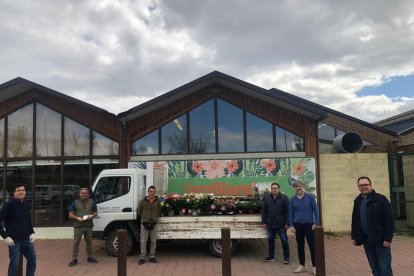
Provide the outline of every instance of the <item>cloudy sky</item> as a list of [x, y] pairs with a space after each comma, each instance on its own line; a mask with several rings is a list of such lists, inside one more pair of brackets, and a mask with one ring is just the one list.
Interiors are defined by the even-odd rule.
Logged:
[[268, 89], [274, 87], [356, 117], [372, 122], [414, 109], [414, 6], [411, 1], [367, 0], [328, 1], [270, 0], [253, 1], [241, 0], [212, 1], [206, 0], [139, 0], [134, 1], [102, 0], [0, 0], [0, 84], [19, 76], [118, 114], [215, 70]]

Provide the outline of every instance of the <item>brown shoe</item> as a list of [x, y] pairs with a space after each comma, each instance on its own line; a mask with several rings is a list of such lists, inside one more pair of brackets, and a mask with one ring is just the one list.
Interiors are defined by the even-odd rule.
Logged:
[[140, 258], [138, 262], [138, 265], [143, 265], [145, 262], [145, 260]]

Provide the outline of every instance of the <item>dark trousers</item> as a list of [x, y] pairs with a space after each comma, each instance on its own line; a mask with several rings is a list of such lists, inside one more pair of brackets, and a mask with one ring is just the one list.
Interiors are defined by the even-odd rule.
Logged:
[[384, 247], [381, 245], [369, 245], [364, 243], [364, 249], [371, 269], [374, 276], [392, 276], [393, 274], [391, 266], [391, 249], [388, 247]]
[[282, 228], [270, 228], [270, 226], [267, 230], [268, 240], [269, 255], [267, 255], [271, 258], [275, 258], [275, 240], [276, 234], [279, 234], [283, 250], [283, 254], [284, 260], [289, 260], [290, 255], [289, 250], [289, 246], [288, 242], [287, 231], [284, 227]]
[[294, 227], [296, 231], [295, 235], [297, 243], [298, 255], [300, 265], [306, 266], [305, 265], [305, 248], [304, 250], [305, 242], [305, 236], [310, 251], [311, 259], [313, 267], [315, 267], [315, 255], [314, 236], [314, 232], [312, 229], [312, 223], [303, 224], [301, 223], [294, 223]]
[[17, 275], [17, 272], [19, 268], [20, 260], [20, 253], [25, 257], [27, 261], [26, 268], [26, 276], [34, 276], [36, 268], [36, 254], [35, 250], [34, 243], [28, 240], [22, 241], [16, 241], [14, 246], [9, 247], [9, 255], [10, 261], [8, 271], [8, 276], [13, 276]]

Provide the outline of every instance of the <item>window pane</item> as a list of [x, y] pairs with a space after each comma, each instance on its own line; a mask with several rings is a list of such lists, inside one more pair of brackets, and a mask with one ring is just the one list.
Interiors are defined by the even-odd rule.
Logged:
[[32, 156], [32, 152], [33, 122], [33, 105], [31, 104], [9, 115], [8, 120], [8, 157], [28, 157]]
[[186, 115], [182, 116], [161, 127], [162, 147], [162, 154], [182, 154], [187, 153], [187, 130]]
[[144, 155], [155, 154], [159, 154], [158, 134], [158, 130], [156, 130], [139, 139], [132, 144], [132, 155]]
[[335, 137], [335, 129], [331, 126], [324, 123], [319, 123], [318, 129], [319, 139], [327, 140], [332, 141]]
[[2, 119], [0, 119], [0, 157], [4, 157], [4, 120], [5, 122], [4, 118]]
[[64, 148], [64, 152], [65, 156], [85, 156], [89, 155], [89, 129], [74, 121], [65, 117], [64, 141], [65, 144]]
[[94, 161], [93, 159], [92, 172], [92, 177], [93, 181], [95, 180], [97, 176], [102, 170], [107, 169], [115, 169], [119, 168], [119, 161], [116, 159], [95, 159]]
[[287, 152], [288, 151], [303, 151], [304, 147], [303, 146], [303, 139], [288, 131], [285, 131], [286, 135]]
[[28, 194], [31, 193], [32, 185], [32, 161], [25, 161], [23, 162], [7, 162], [7, 169], [6, 176], [7, 174], [6, 183], [6, 199], [9, 198], [9, 199], [13, 198], [15, 189], [15, 184], [20, 183], [25, 184], [26, 188], [26, 198], [31, 204], [31, 198], [29, 198]]
[[273, 151], [273, 135], [272, 124], [250, 113], [246, 113], [247, 142], [247, 151], [250, 152]]
[[243, 120], [243, 111], [239, 108], [222, 100], [218, 99], [217, 103], [218, 123], [218, 144], [220, 153], [227, 152], [244, 152], [244, 143]]
[[60, 225], [60, 219], [64, 214], [65, 211], [61, 209], [62, 195], [60, 184], [60, 168], [61, 170], [60, 162], [55, 162], [51, 160], [49, 161], [37, 161], [35, 169], [36, 175], [35, 184], [34, 201], [35, 210], [34, 221], [36, 226], [56, 226]]
[[214, 104], [214, 98], [192, 110], [189, 114], [190, 118], [190, 138], [191, 136], [189, 153], [211, 153], [215, 152], [215, 135]]
[[64, 206], [66, 210], [64, 218], [64, 225], [73, 225], [73, 221], [68, 220], [68, 212], [70, 204], [76, 199], [78, 198], [78, 190], [82, 187], [90, 188], [89, 179], [89, 160], [71, 160], [65, 162], [64, 169], [64, 191], [70, 191], [63, 195], [65, 196], [64, 202], [68, 205]]
[[276, 151], [286, 151], [287, 149], [286, 144], [285, 131], [284, 129], [277, 126], [276, 126], [275, 130], [276, 134], [275, 133], [276, 139]]
[[93, 155], [118, 155], [119, 149], [119, 144], [100, 134], [94, 131], [93, 131], [92, 135], [93, 139]]
[[37, 104], [36, 109], [36, 152], [37, 156], [61, 156], [61, 115], [58, 113], [40, 104]]
[[94, 196], [97, 204], [99, 203], [123, 196], [129, 192], [131, 185], [131, 178], [124, 176], [119, 176], [117, 177], [104, 177], [100, 179], [95, 188], [94, 192]]

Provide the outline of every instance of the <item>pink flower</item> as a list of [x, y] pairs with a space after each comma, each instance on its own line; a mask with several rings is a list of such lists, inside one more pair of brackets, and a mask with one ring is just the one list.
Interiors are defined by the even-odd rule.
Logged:
[[217, 207], [215, 205], [211, 205], [211, 209], [213, 210]]
[[261, 166], [267, 170], [268, 172], [272, 172], [276, 167], [276, 163], [271, 159], [262, 159], [260, 162]]
[[211, 161], [205, 161], [204, 160], [203, 165], [205, 172], [206, 178], [209, 179], [219, 178], [224, 176], [224, 173], [225, 161], [219, 160], [215, 160]]
[[202, 172], [203, 168], [202, 164], [198, 161], [194, 161], [193, 165], [192, 166], [192, 170], [198, 174], [200, 174]]
[[238, 169], [238, 165], [236, 161], [232, 160], [228, 162], [226, 167], [229, 172], [233, 173]]
[[298, 163], [294, 165], [293, 170], [294, 170], [296, 174], [303, 174], [305, 169], [303, 165], [300, 163]]

